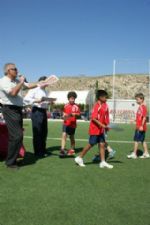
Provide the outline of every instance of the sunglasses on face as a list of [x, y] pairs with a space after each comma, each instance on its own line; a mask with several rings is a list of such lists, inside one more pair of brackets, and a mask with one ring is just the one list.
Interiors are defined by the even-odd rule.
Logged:
[[17, 68], [10, 68], [9, 70], [17, 71]]

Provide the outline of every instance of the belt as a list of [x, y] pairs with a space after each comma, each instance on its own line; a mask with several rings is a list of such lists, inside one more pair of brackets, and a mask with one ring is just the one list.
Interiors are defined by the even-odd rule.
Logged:
[[44, 112], [48, 109], [45, 108], [42, 108], [35, 106], [33, 106], [32, 111], [38, 110], [39, 111]]
[[3, 108], [6, 108], [18, 110], [22, 110], [23, 107], [22, 106], [10, 105], [4, 104], [6, 105], [2, 105]]

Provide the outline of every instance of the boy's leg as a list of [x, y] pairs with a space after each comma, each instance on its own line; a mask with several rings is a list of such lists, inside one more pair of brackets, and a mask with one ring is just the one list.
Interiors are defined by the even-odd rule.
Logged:
[[75, 132], [76, 128], [73, 128], [68, 126], [66, 129], [66, 133], [68, 134], [70, 138], [70, 142], [71, 148], [72, 149], [68, 150], [68, 154], [67, 152], [68, 156], [72, 156], [75, 155], [75, 149], [74, 151], [75, 147]]
[[110, 159], [114, 158], [114, 157], [116, 153], [117, 152], [113, 149], [107, 144], [107, 148], [106, 146], [108, 153], [108, 159]]
[[91, 148], [92, 147], [96, 144], [98, 143], [98, 135], [90, 135], [89, 139], [89, 143], [84, 147], [82, 151], [79, 155], [79, 156], [75, 158], [75, 162], [80, 166], [84, 167], [85, 165], [83, 162], [83, 158], [86, 154]]
[[101, 160], [100, 165], [99, 163], [100, 168], [106, 168], [104, 167], [111, 169], [113, 168], [113, 166], [109, 164], [105, 161], [105, 143], [106, 145], [104, 134], [101, 134], [99, 137], [99, 152]]
[[75, 139], [74, 134], [72, 134], [70, 135], [70, 139], [71, 149], [73, 149], [74, 151], [75, 147]]
[[134, 151], [133, 151], [136, 156], [137, 154], [137, 152], [139, 143], [135, 141], [134, 144]]
[[148, 151], [147, 143], [145, 141], [142, 143], [144, 150], [144, 154], [149, 154]]
[[104, 142], [99, 144], [100, 155], [101, 161], [105, 161], [105, 143]]
[[133, 152], [130, 153], [132, 154], [127, 155], [127, 158], [130, 159], [136, 159], [137, 157], [137, 152], [139, 143], [140, 142], [136, 141], [134, 143], [134, 148]]
[[139, 158], [150, 158], [150, 155], [148, 151], [147, 143], [145, 141], [141, 144], [143, 145], [144, 152], [142, 156]]
[[83, 158], [88, 151], [89, 151], [92, 146], [91, 144], [87, 144], [79, 155], [79, 157], [78, 155], [75, 159], [76, 164], [77, 164], [82, 167], [85, 167], [85, 165], [83, 161]]
[[141, 142], [141, 135], [139, 130], [135, 130], [134, 141], [134, 148], [133, 152], [130, 153], [132, 154], [127, 155], [127, 158], [132, 159], [136, 159], [137, 157], [137, 153], [139, 142]]
[[109, 153], [113, 150], [112, 149], [108, 144], [107, 146], [107, 150]]
[[61, 150], [64, 150], [66, 145], [67, 134], [64, 132], [62, 133], [61, 146]]
[[83, 158], [90, 149], [91, 149], [92, 145], [91, 144], [87, 144], [83, 149], [81, 153], [80, 152], [79, 157]]
[[150, 158], [150, 156], [148, 150], [147, 143], [145, 141], [145, 132], [142, 133], [142, 138], [141, 136], [142, 140], [141, 139], [142, 143], [144, 151], [143, 156], [142, 154], [141, 158]]
[[64, 158], [66, 155], [65, 149], [67, 136], [66, 132], [63, 132], [62, 135], [61, 143], [61, 147], [59, 156], [60, 158]]
[[74, 134], [70, 134], [69, 137], [70, 137], [70, 141], [71, 149], [67, 151], [69, 152], [66, 154], [69, 156], [71, 156], [75, 155], [75, 139]]

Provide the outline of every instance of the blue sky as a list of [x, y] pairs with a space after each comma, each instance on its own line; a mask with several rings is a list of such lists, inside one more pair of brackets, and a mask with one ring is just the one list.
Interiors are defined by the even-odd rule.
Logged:
[[[137, 59], [141, 62], [137, 63], [139, 67], [136, 72], [147, 70], [147, 61], [150, 57], [150, 30], [149, 26], [150, 16], [150, 0], [11, 0], [0, 0], [0, 72], [3, 76], [3, 65], [7, 62], [15, 62], [20, 72], [26, 76], [29, 81], [37, 80], [39, 76], [44, 75], [55, 74], [59, 76], [68, 75], [77, 75], [81, 74], [96, 75], [111, 74], [113, 59]], [[123, 63], [118, 70], [123, 71], [127, 64]], [[144, 63], [141, 63], [143, 59]]]

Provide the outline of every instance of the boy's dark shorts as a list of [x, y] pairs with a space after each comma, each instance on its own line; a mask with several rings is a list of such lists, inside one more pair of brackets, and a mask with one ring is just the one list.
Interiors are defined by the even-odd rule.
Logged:
[[139, 142], [144, 142], [145, 138], [145, 131], [143, 131], [135, 130], [134, 141]]
[[89, 143], [90, 145], [94, 145], [100, 143], [105, 143], [105, 135], [103, 134], [99, 135], [90, 135], [89, 139]]
[[64, 132], [69, 135], [74, 135], [75, 133], [76, 128], [68, 127], [70, 126], [63, 125], [63, 132]]

